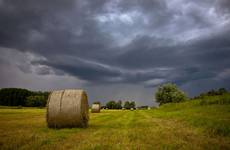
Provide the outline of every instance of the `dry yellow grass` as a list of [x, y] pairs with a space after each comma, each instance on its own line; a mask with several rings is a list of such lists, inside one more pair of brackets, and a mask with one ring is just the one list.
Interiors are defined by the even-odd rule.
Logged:
[[[45, 109], [0, 109], [0, 149], [78, 149], [83, 150], [100, 149], [109, 150], [107, 149], [121, 150], [134, 150], [139, 149], [143, 150], [162, 149], [197, 149], [195, 150], [204, 149], [230, 149], [230, 137], [210, 134], [209, 132], [204, 132], [204, 128], [201, 126], [194, 126], [187, 121], [177, 115], [173, 115], [169, 117], [164, 109], [154, 110], [140, 110], [132, 111], [124, 110], [119, 111], [102, 110], [101, 113], [96, 113], [90, 114], [89, 128], [84, 128], [60, 129], [56, 130], [47, 128], [45, 117]], [[228, 120], [230, 118], [226, 117], [224, 118]], [[174, 111], [169, 114], [173, 114]]]

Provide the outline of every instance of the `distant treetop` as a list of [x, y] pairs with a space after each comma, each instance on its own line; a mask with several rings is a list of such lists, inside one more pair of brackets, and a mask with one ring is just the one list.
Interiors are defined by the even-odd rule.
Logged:
[[197, 96], [196, 96], [192, 99], [197, 99], [202, 98], [206, 96], [211, 96], [222, 95], [228, 93], [230, 93], [224, 88], [220, 88], [216, 90], [213, 89], [207, 92], [202, 93]]
[[186, 94], [176, 86], [176, 84], [171, 83], [168, 83], [161, 85], [157, 90], [155, 94], [156, 101], [161, 105], [167, 103], [173, 102], [175, 103], [183, 101], [185, 101], [187, 98]]

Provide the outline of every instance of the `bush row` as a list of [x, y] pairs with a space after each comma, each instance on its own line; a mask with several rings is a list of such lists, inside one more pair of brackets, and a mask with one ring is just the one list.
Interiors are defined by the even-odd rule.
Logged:
[[4, 89], [0, 89], [0, 105], [7, 106], [20, 106], [37, 107], [44, 107], [46, 104], [48, 98], [49, 92], [40, 92], [30, 91], [26, 89], [14, 88], [2, 88]]

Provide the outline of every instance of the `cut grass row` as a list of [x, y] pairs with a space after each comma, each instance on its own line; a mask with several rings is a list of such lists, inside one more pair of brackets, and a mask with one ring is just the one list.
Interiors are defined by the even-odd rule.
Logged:
[[170, 104], [164, 105], [157, 109], [151, 110], [146, 110], [124, 111], [120, 110], [116, 111], [104, 110], [100, 113], [90, 114], [90, 118], [89, 127], [84, 129], [80, 128], [64, 129], [55, 130], [46, 127], [45, 116], [45, 109], [37, 109], [33, 108], [25, 109], [9, 109], [11, 108], [0, 109], [0, 149], [85, 149], [101, 149], [142, 149], [206, 149], [230, 149], [230, 138], [229, 134], [230, 120], [230, 105], [220, 105], [216, 104], [208, 105], [199, 105], [197, 101], [193, 101], [177, 104]]

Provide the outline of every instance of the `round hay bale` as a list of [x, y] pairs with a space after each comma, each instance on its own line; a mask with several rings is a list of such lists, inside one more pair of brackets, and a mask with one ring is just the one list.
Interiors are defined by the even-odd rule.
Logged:
[[132, 111], [135, 109], [133, 108], [129, 109]]
[[53, 91], [49, 96], [47, 104], [47, 123], [48, 127], [53, 128], [76, 127], [87, 127], [89, 118], [88, 114], [89, 108], [88, 104], [87, 95], [84, 90], [69, 89], [65, 90]]
[[92, 104], [91, 112], [94, 113], [100, 113], [100, 104]]

